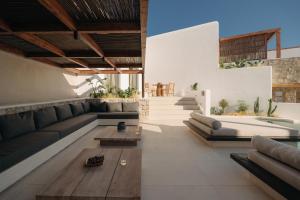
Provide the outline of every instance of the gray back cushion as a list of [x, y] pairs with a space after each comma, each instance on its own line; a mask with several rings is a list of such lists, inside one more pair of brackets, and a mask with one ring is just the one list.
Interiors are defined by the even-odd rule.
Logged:
[[59, 121], [62, 121], [70, 118], [73, 117], [71, 109], [69, 104], [64, 104], [66, 105], [54, 106], [54, 107], [56, 111], [57, 117]]
[[84, 110], [84, 112], [90, 112], [91, 111], [90, 104], [89, 102], [82, 102], [82, 106]]
[[122, 103], [123, 107], [123, 112], [139, 112], [139, 106], [138, 102], [124, 102]]
[[90, 103], [91, 111], [94, 112], [107, 112], [107, 103], [105, 102], [100, 102], [102, 103], [98, 102], [92, 102]]
[[58, 121], [55, 109], [53, 108], [55, 107], [49, 107], [41, 109], [40, 109], [34, 112], [34, 116], [36, 127], [39, 129], [43, 128], [54, 123]]
[[33, 114], [32, 110], [27, 112], [14, 114], [10, 115], [0, 116], [0, 131], [2, 134], [3, 139], [10, 139], [23, 134], [31, 132], [36, 130], [34, 120]]
[[81, 103], [77, 103], [75, 104], [70, 104], [71, 109], [73, 116], [77, 116], [83, 114], [84, 112], [84, 110]]
[[108, 111], [111, 112], [122, 112], [122, 103], [120, 102], [109, 102], [108, 104], [107, 102]]

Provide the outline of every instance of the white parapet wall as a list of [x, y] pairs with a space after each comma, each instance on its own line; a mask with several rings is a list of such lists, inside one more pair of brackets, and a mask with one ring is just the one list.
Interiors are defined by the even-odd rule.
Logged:
[[274, 105], [277, 105], [278, 107], [275, 113], [275, 115], [286, 118], [295, 120], [299, 122], [300, 124], [300, 104], [298, 103], [278, 103], [274, 102]]
[[237, 100], [244, 100], [249, 104], [251, 109], [256, 98], [259, 96], [261, 100], [261, 105], [262, 109], [266, 109], [267, 103], [267, 99], [271, 98], [272, 94], [272, 67], [268, 66], [262, 67], [256, 67], [229, 69], [219, 69], [219, 25], [217, 21], [205, 24], [196, 26], [154, 36], [147, 38], [146, 65], [146, 73], [145, 80], [151, 84], [159, 82], [166, 83], [171, 82], [175, 82], [175, 92], [178, 96], [184, 93], [186, 95], [190, 93], [190, 87], [194, 82], [199, 82], [199, 96], [201, 90], [209, 89], [211, 92], [211, 105], [215, 107], [223, 97], [228, 100], [229, 104], [233, 106], [237, 104]]

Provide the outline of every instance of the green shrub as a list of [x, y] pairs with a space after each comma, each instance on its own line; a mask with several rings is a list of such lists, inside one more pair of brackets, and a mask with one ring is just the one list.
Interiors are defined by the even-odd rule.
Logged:
[[247, 105], [245, 101], [241, 100], [239, 100], [238, 103], [238, 107], [236, 111], [239, 112], [246, 112], [248, 110], [249, 106], [250, 105]]
[[228, 101], [226, 99], [222, 99], [221, 101], [220, 99], [219, 106], [220, 106], [222, 110], [222, 115], [225, 111], [225, 110], [229, 105]]

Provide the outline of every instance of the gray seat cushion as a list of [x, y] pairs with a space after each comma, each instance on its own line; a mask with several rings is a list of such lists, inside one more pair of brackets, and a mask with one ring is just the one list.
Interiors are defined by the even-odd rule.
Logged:
[[35, 131], [36, 130], [34, 122], [33, 114], [32, 110], [27, 112], [20, 113], [9, 115], [0, 116], [0, 132], [2, 133], [2, 137], [5, 139], [10, 139], [21, 135], [26, 133]]
[[84, 110], [85, 113], [87, 113], [91, 111], [90, 104], [89, 102], [82, 102], [82, 106]]
[[139, 112], [139, 106], [138, 102], [124, 102], [122, 103], [123, 109], [122, 111], [125, 112]]
[[41, 131], [52, 131], [59, 132], [60, 138], [62, 138], [77, 130], [91, 122], [97, 119], [97, 115], [85, 114], [70, 119], [64, 120], [66, 121], [59, 122], [44, 128], [45, 129], [41, 129]]
[[73, 116], [77, 116], [83, 114], [84, 112], [84, 110], [81, 103], [77, 103], [75, 104], [70, 104], [71, 109]]
[[48, 146], [59, 140], [59, 134], [56, 132], [43, 132], [35, 131], [37, 132], [28, 133], [16, 138], [9, 140], [0, 142], [0, 172], [8, 168], [30, 156]]
[[107, 104], [108, 112], [122, 112], [122, 103], [120, 102], [108, 102]]
[[93, 114], [97, 114], [98, 119], [139, 119], [139, 113], [137, 112], [102, 112], [104, 113], [99, 112], [97, 113], [90, 113]]
[[58, 121], [55, 109], [53, 108], [55, 107], [49, 107], [41, 109], [40, 109], [34, 112], [34, 121], [35, 119], [36, 128], [40, 129], [52, 124]]
[[59, 121], [62, 121], [70, 118], [74, 116], [73, 115], [69, 104], [64, 104], [66, 105], [54, 106], [54, 107], [56, 111], [57, 117]]

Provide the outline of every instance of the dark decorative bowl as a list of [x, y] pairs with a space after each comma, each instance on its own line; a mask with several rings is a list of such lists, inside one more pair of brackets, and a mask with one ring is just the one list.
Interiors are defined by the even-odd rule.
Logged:
[[84, 166], [89, 168], [90, 167], [97, 167], [103, 165], [104, 160], [104, 156], [102, 153], [101, 155], [93, 156], [95, 157], [90, 157], [87, 159], [86, 160], [84, 164]]
[[117, 130], [120, 131], [124, 131], [126, 129], [126, 125], [125, 122], [119, 122], [117, 126]]

